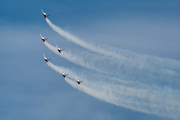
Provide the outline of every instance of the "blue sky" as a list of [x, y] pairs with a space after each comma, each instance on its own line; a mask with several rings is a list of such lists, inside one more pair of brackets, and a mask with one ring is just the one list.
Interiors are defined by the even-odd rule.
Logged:
[[[113, 119], [134, 120], [167, 120], [172, 118], [169, 118], [140, 112], [105, 102], [83, 93], [67, 84], [61, 75], [47, 66], [43, 59], [43, 52], [47, 57], [52, 58], [51, 62], [57, 65], [69, 68], [75, 68], [81, 70], [85, 68], [70, 62], [65, 59], [58, 56], [48, 49], [43, 43], [39, 35], [39, 33], [48, 38], [48, 42], [53, 45], [58, 44], [58, 46], [67, 49], [72, 49], [87, 50], [60, 36], [49, 27], [44, 18], [41, 12], [41, 7], [45, 12], [50, 14], [49, 18], [53, 23], [85, 41], [99, 44], [122, 49], [145, 55], [150, 55], [160, 57], [166, 59], [170, 59], [180, 62], [180, 51], [179, 47], [180, 43], [180, 2], [177, 0], [153, 0], [149, 1], [135, 0], [137, 1], [131, 0], [122, 1], [116, 0], [93, 0], [89, 1], [85, 0], [57, 0], [51, 1], [41, 0], [37, 1], [33, 0], [29, 1], [15, 0], [8, 0], [4, 1], [0, 1], [0, 12], [1, 10], [0, 23], [1, 26], [0, 31], [1, 38], [0, 51], [1, 56], [0, 61], [1, 70], [0, 77], [0, 119], [5, 120], [16, 119], [14, 120], [51, 119], [55, 120], [60, 119], [83, 119], [108, 120]], [[175, 84], [170, 87], [175, 89]]]

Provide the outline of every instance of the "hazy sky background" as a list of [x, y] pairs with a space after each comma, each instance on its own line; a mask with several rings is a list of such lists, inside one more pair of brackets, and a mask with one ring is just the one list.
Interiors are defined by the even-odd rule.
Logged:
[[85, 0], [56, 0], [52, 1], [42, 0], [35, 1], [35, 0], [24, 1], [20, 0], [5, 0], [0, 2], [0, 34], [1, 38], [0, 51], [0, 71], [0, 120], [33, 120], [37, 120], [41, 119], [48, 120], [70, 119], [103, 120], [121, 119], [126, 120], [165, 120], [169, 118], [164, 118], [154, 115], [138, 112], [101, 101], [75, 89], [68, 85], [60, 74], [48, 67], [43, 59], [42, 53], [49, 57], [54, 64], [69, 68], [73, 67], [82, 69], [83, 68], [70, 62], [56, 55], [45, 46], [40, 37], [39, 33], [48, 38], [48, 42], [53, 45], [58, 44], [59, 47], [66, 49], [70, 48], [75, 49], [84, 49], [60, 36], [49, 27], [42, 14], [41, 9], [50, 14], [49, 18], [53, 23], [85, 41], [100, 44], [107, 45], [143, 54], [151, 55], [180, 61], [180, 13], [180, 0], [153, 0], [149, 1], [135, 0], [126, 0], [122, 1], [116, 0], [93, 0], [89, 1]]

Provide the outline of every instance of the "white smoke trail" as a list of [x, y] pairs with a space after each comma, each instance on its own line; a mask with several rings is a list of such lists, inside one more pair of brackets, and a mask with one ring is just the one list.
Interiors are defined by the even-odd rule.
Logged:
[[90, 53], [85, 51], [70, 50], [66, 50], [66, 54], [65, 58], [72, 62], [73, 62], [89, 69], [104, 73], [113, 76], [117, 78], [134, 81], [139, 81], [145, 83], [158, 84], [165, 85], [173, 87], [180, 88], [180, 62], [178, 61], [150, 56], [139, 55], [134, 57], [135, 58], [131, 59], [126, 58], [124, 62], [123, 60], [120, 61], [111, 57], [104, 56]]
[[[97, 53], [99, 53], [107, 56], [111, 56], [117, 58], [118, 58], [118, 62], [122, 64], [119, 67], [119, 68], [123, 66], [123, 68], [125, 71], [129, 71], [129, 69], [134, 68], [139, 70], [143, 71], [150, 70], [146, 72], [153, 71], [155, 67], [160, 70], [158, 71], [165, 72], [171, 74], [178, 74], [179, 77], [180, 69], [180, 62], [178, 61], [165, 59], [157, 57], [146, 55], [142, 55], [128, 51], [114, 48], [107, 46], [98, 46], [92, 45], [83, 41], [67, 32], [66, 32], [52, 23], [51, 22], [47, 17], [46, 19], [47, 22], [51, 28], [62, 36], [69, 40], [70, 40], [81, 46]], [[162, 69], [163, 67], [167, 69]]]
[[[175, 119], [179, 119], [180, 117], [180, 113], [179, 115], [180, 109], [180, 101], [179, 103], [180, 97], [180, 91], [178, 90], [173, 90], [170, 88], [164, 88], [160, 89], [158, 86], [159, 89], [153, 90], [153, 89], [149, 87], [145, 87], [145, 89], [140, 88], [136, 88], [124, 86], [120, 84], [114, 84], [105, 82], [105, 80], [103, 83], [103, 78], [95, 78], [94, 82], [87, 82], [91, 80], [87, 79], [83, 79], [83, 83], [81, 85], [83, 89], [84, 92], [90, 95], [99, 99], [110, 103], [137, 111], [138, 111], [150, 114], [158, 115], [162, 117], [167, 117]], [[88, 71], [83, 77], [83, 75], [79, 76], [80, 75], [68, 69], [51, 64], [53, 63], [48, 62], [48, 66], [50, 67], [61, 74], [63, 73], [61, 71], [68, 73], [70, 78], [74, 79], [74, 76], [77, 76], [79, 78], [90, 78], [91, 74], [90, 75]], [[80, 89], [77, 83], [76, 83], [69, 79], [66, 79], [66, 81], [70, 81], [68, 83], [75, 88]], [[99, 82], [99, 79], [102, 79], [101, 82]], [[94, 74], [93, 74], [95, 76], [99, 76]]]
[[93, 67], [87, 64], [89, 63], [86, 63], [84, 59], [81, 57], [79, 57], [79, 59], [75, 56], [77, 55], [72, 55], [71, 52], [68, 52], [64, 51], [61, 53], [60, 54], [55, 46], [53, 46], [47, 42], [44, 42], [45, 45], [52, 51], [58, 55], [59, 55], [64, 58], [70, 61], [71, 62], [75, 63], [84, 67], [86, 67], [86, 68], [95, 70], [97, 68], [91, 68]]
[[109, 48], [105, 49], [101, 48], [100, 44], [99, 46], [92, 45], [86, 42], [85, 42], [82, 40], [76, 37], [65, 31], [59, 27], [58, 27], [52, 23], [51, 22], [47, 17], [46, 20], [46, 21], [49, 25], [55, 32], [59, 33], [59, 35], [60, 35], [66, 38], [66, 39], [71, 41], [87, 49], [96, 52], [94, 53], [98, 53], [114, 57], [119, 59], [123, 59], [123, 56], [118, 56], [120, 55], [115, 54], [115, 52], [113, 52], [109, 51]]
[[62, 36], [69, 40], [70, 40], [81, 46], [85, 47], [86, 48], [94, 51], [96, 49], [94, 47], [89, 45], [85, 42], [77, 38], [70, 34], [71, 33], [66, 32], [60, 28], [56, 26], [52, 23], [51, 22], [47, 17], [46, 20], [46, 21], [52, 29], [58, 33]]
[[[47, 65], [57, 72], [61, 74], [66, 73], [67, 73], [67, 70], [66, 69], [62, 67], [56, 66], [50, 62], [47, 62]], [[71, 80], [67, 78], [65, 78], [66, 82], [75, 88], [78, 89], [77, 85], [75, 84], [76, 83]], [[69, 76], [69, 77], [73, 78], [72, 74], [71, 74], [67, 76]], [[63, 71], [64, 71], [64, 72], [63, 73]], [[63, 76], [62, 75], [62, 77], [63, 77]]]
[[[180, 119], [180, 96], [179, 88], [180, 84], [180, 62], [172, 60], [155, 57], [154, 56], [142, 55], [127, 51], [110, 47], [102, 46], [96, 46], [85, 42], [56, 26], [46, 19], [47, 22], [53, 29], [55, 31], [67, 39], [74, 42], [79, 45], [92, 51], [105, 55], [106, 56], [98, 56], [94, 54], [91, 55], [86, 53], [77, 54], [68, 52], [63, 52], [66, 53], [64, 57], [70, 61], [92, 70], [100, 71], [106, 73], [110, 75], [117, 75], [122, 81], [117, 80], [116, 82], [122, 82], [126, 84], [114, 84], [109, 81], [104, 81], [104, 78], [95, 78], [93, 82], [97, 84], [87, 83], [92, 80], [88, 79], [93, 76], [86, 72], [86, 82], [84, 82], [82, 86], [86, 93], [91, 95], [97, 98], [116, 105], [132, 109], [138, 111], [158, 115], [164, 117], [169, 117], [175, 119]], [[134, 81], [138, 81], [142, 86], [145, 86], [138, 89], [137, 84], [139, 84]], [[72, 76], [68, 76], [73, 78], [75, 73], [68, 70]], [[133, 86], [127, 86], [125, 80], [131, 80], [127, 81]], [[150, 87], [145, 85], [150, 83]], [[55, 66], [56, 70], [58, 71], [57, 66]], [[110, 56], [117, 59], [107, 57]], [[95, 77], [99, 75], [94, 75]]]
[[57, 48], [51, 45], [47, 42], [45, 40], [44, 44], [51, 50], [58, 55], [62, 55], [58, 52]]
[[[134, 81], [140, 81], [145, 83], [156, 84], [162, 84], [173, 87], [179, 88], [180, 86], [180, 80], [179, 82], [180, 76], [180, 62], [172, 60], [160, 58], [152, 56], [146, 56], [142, 55], [134, 56], [138, 58], [139, 59], [125, 59], [125, 61], [122, 60], [120, 61], [111, 57], [104, 56], [90, 53], [89, 52], [74, 50], [68, 50], [64, 51], [60, 54], [57, 50], [57, 48], [53, 46], [46, 42], [44, 42], [47, 47], [55, 53], [63, 57], [71, 62], [75, 63], [89, 69], [93, 70], [113, 76], [119, 79], [122, 79]], [[153, 63], [151, 62], [154, 61]]]
[[[65, 51], [64, 51], [61, 53], [60, 54], [55, 46], [53, 46], [47, 42], [44, 42], [45, 45], [52, 51], [58, 55], [60, 55], [60, 56], [65, 58], [72, 62], [74, 61], [72, 59], [74, 58], [71, 59], [69, 56], [68, 58], [68, 53]], [[84, 65], [84, 67], [85, 67], [85, 66]]]

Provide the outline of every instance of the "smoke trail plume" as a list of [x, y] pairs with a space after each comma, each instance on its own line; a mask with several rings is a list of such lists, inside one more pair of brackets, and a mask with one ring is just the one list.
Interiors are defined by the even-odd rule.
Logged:
[[118, 60], [111, 57], [100, 55], [95, 54], [84, 51], [70, 50], [66, 50], [66, 55], [67, 53], [68, 57], [66, 56], [65, 58], [71, 61], [73, 60], [73, 62], [89, 69], [94, 70], [98, 72], [104, 73], [117, 78], [122, 79], [134, 81], [139, 81], [144, 83], [159, 84], [176, 88], [180, 89], [180, 62], [178, 61], [151, 56], [143, 55], [134, 55], [131, 53], [127, 53], [134, 57], [130, 59], [128, 58], [127, 58], [123, 60]]
[[[52, 51], [58, 55], [60, 55], [60, 56], [65, 58], [69, 60], [69, 62], [71, 58], [69, 56], [68, 58], [68, 53], [65, 51], [64, 51], [61, 53], [60, 54], [55, 46], [53, 46], [47, 42], [44, 42], [45, 45]], [[73, 62], [72, 59], [71, 62]]]
[[[98, 65], [98, 69], [97, 72], [100, 69], [104, 71], [110, 68], [111, 66], [111, 68], [115, 67], [116, 69], [112, 70], [112, 69], [108, 71], [113, 71], [114, 75], [115, 75], [122, 78], [122, 79], [133, 80], [137, 80], [137, 79], [145, 82], [150, 81], [154, 82], [159, 81], [157, 82], [161, 81], [162, 84], [166, 85], [171, 84], [180, 85], [180, 80], [179, 82], [180, 76], [180, 62], [178, 61], [166, 59], [161, 58], [152, 56], [144, 55], [142, 55], [128, 51], [105, 46], [97, 46], [89, 44], [83, 41], [58, 27], [53, 24], [52, 24], [50, 20], [46, 18], [47, 23], [51, 26], [51, 28], [62, 36], [69, 40], [70, 40], [81, 46], [97, 53], [104, 54], [107, 60], [103, 62], [100, 61], [103, 60], [99, 57], [101, 59], [96, 59], [96, 57], [94, 57], [90, 58], [96, 61], [90, 62], [86, 62], [82, 59], [81, 58], [82, 63], [78, 62], [75, 62], [89, 68], [94, 66], [97, 68], [96, 66]], [[95, 63], [108, 63], [112, 64], [108, 67], [107, 64], [99, 64], [93, 65], [91, 65]], [[68, 55], [70, 54], [66, 54], [66, 58], [69, 57], [73, 57]], [[73, 54], [73, 56], [74, 60], [70, 60], [73, 61], [77, 60]], [[116, 58], [116, 59], [111, 58], [107, 57], [110, 56]], [[107, 67], [105, 68], [105, 70], [103, 66]], [[84, 56], [87, 57], [87, 56], [88, 55]], [[173, 84], [172, 82], [173, 79]], [[175, 86], [178, 87], [180, 86]]]
[[96, 49], [94, 47], [89, 45], [83, 41], [77, 38], [70, 34], [71, 33], [66, 32], [60, 28], [56, 26], [52, 23], [51, 22], [47, 17], [46, 20], [46, 21], [52, 29], [58, 33], [62, 36], [71, 41], [76, 43], [77, 44], [86, 48], [94, 51]]
[[[62, 67], [60, 67], [55, 65], [50, 62], [47, 62], [47, 65], [54, 70], [60, 74], [66, 73], [65, 74], [69, 73], [68, 71], [70, 71]], [[65, 79], [67, 83], [71, 85], [73, 87], [80, 90], [76, 83], [74, 82], [70, 79], [69, 79], [66, 77]], [[72, 72], [70, 72], [72, 74], [68, 74], [68, 78], [69, 77], [74, 79], [74, 75], [73, 77], [74, 73], [73, 75]]]
[[[84, 81], [81, 85], [83, 89], [84, 92], [90, 95], [99, 99], [110, 103], [137, 111], [146, 113], [151, 114], [158, 115], [162, 117], [167, 117], [175, 119], [179, 119], [180, 117], [180, 113], [179, 115], [180, 109], [180, 101], [179, 103], [180, 97], [180, 91], [178, 90], [174, 90], [170, 88], [164, 88], [153, 90], [153, 89], [149, 87], [141, 88], [128, 87], [120, 84], [114, 84], [107, 82], [102, 78], [95, 78], [94, 82], [88, 82], [91, 81], [87, 78], [91, 78], [92, 75], [88, 72], [84, 76], [74, 72], [68, 69], [54, 65], [48, 61], [47, 65], [62, 75], [62, 71], [69, 74], [71, 79], [75, 79], [74, 76], [76, 76], [79, 78], [86, 78], [88, 79], [83, 79]], [[80, 87], [74, 82], [68, 78], [66, 78], [66, 81], [72, 86], [80, 90]], [[93, 74], [95, 76], [99, 76], [94, 74]], [[99, 79], [103, 79], [99, 81]], [[82, 72], [81, 70], [80, 73]]]
[[119, 59], [123, 59], [123, 58], [122, 56], [118, 56], [118, 55], [114, 53], [116, 52], [109, 51], [109, 48], [105, 49], [101, 48], [101, 46], [97, 46], [89, 44], [90, 43], [85, 42], [82, 40], [76, 37], [65, 31], [59, 27], [58, 27], [52, 23], [51, 22], [47, 17], [46, 20], [46, 21], [52, 29], [60, 35], [66, 38], [66, 39], [71, 41], [83, 47], [96, 53], [102, 54], [114, 57]]
[[82, 66], [86, 68], [110, 75], [119, 79], [123, 79], [133, 81], [140, 81], [147, 84], [147, 83], [152, 84], [159, 84], [179, 88], [180, 86], [180, 80], [179, 82], [180, 76], [180, 62], [168, 59], [158, 58], [159, 57], [139, 55], [138, 56], [132, 55], [135, 58], [122, 60], [120, 61], [111, 57], [100, 55], [94, 54], [84, 51], [73, 50], [67, 49], [60, 54], [57, 50], [57, 48], [51, 45], [47, 42], [43, 43], [51, 50], [55, 53], [72, 62]]
[[[65, 31], [58, 27], [52, 23], [51, 22], [47, 17], [46, 20], [47, 22], [51, 28], [62, 36], [71, 41], [81, 46], [97, 53], [99, 53], [107, 56], [111, 56], [118, 59], [119, 61], [119, 62], [123, 63], [130, 64], [130, 68], [131, 66], [135, 67], [134, 66], [138, 68], [143, 70], [144, 67], [148, 67], [148, 69], [151, 69], [152, 66], [160, 65], [157, 67], [161, 67], [163, 66], [169, 68], [170, 70], [172, 66], [173, 67], [172, 70], [177, 69], [179, 73], [180, 72], [179, 68], [180, 64], [180, 62], [173, 61], [169, 60], [167, 60], [160, 58], [152, 56], [147, 55], [143, 55], [131, 52], [126, 50], [118, 49], [108, 46], [97, 46], [89, 44]], [[168, 71], [173, 73], [175, 71], [167, 70]], [[143, 61], [143, 65], [142, 63]]]
[[51, 50], [58, 55], [62, 55], [58, 52], [57, 48], [51, 45], [47, 42], [45, 40], [44, 44]]
[[[82, 71], [78, 74], [68, 69], [56, 66], [49, 62], [48, 65], [53, 69], [60, 73], [65, 72], [70, 74], [70, 79], [75, 79], [74, 76], [76, 76], [84, 80], [83, 84], [81, 86], [84, 92], [101, 100], [120, 106], [134, 110], [150, 114], [158, 115], [163, 117], [167, 117], [175, 119], [180, 119], [180, 81], [180, 62], [178, 61], [156, 57], [155, 56], [143, 55], [124, 50], [114, 48], [107, 46], [100, 46], [89, 44], [65, 31], [51, 23], [49, 19], [45, 18], [47, 22], [51, 28], [62, 36], [71, 41], [83, 47], [102, 55], [98, 55], [80, 51], [76, 52], [74, 51], [70, 51], [62, 52], [62, 54], [58, 54], [72, 62], [87, 68], [91, 70], [95, 70], [97, 73], [86, 72]], [[65, 80], [72, 86], [79, 89], [81, 88], [74, 82], [68, 78]], [[45, 44], [48, 48], [57, 53], [53, 46], [47, 43]]]

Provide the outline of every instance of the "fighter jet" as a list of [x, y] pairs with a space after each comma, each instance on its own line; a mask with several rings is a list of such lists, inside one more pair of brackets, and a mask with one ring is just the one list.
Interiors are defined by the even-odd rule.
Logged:
[[49, 60], [52, 60], [47, 58], [46, 58], [44, 54], [43, 53], [44, 59], [47, 63]]
[[47, 15], [46, 12], [45, 14], [41, 8], [41, 12], [42, 11], [44, 17], [46, 18], [51, 14]]
[[79, 78], [78, 80], [76, 76], [76, 80], [79, 85], [82, 84], [80, 83], [84, 81], [80, 81]]
[[59, 47], [56, 45], [58, 52], [61, 53], [64, 49], [57, 48]]
[[40, 34], [41, 38], [44, 43], [48, 38], [44, 38], [41, 34], [40, 32]]
[[62, 73], [62, 75], [65, 79], [68, 74]]
[[62, 69], [61, 71], [62, 75], [65, 79], [68, 74], [64, 74], [66, 73], [62, 72]]
[[80, 86], [81, 82], [82, 82], [84, 81], [77, 80], [77, 82]]

